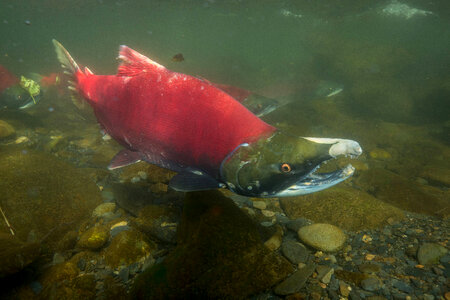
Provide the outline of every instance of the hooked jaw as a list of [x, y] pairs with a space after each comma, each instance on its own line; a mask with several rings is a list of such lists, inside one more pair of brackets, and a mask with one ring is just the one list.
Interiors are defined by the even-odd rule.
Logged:
[[[302, 195], [317, 192], [326, 189], [343, 181], [354, 174], [355, 168], [350, 164], [341, 169], [332, 172], [324, 173], [319, 173], [317, 172], [321, 165], [320, 164], [294, 184], [272, 196], [279, 197], [285, 197]], [[362, 154], [362, 149], [356, 141], [343, 139], [317, 138], [307, 137], [305, 139], [315, 143], [324, 144], [332, 144], [328, 151], [331, 158], [335, 158], [340, 155], [349, 156], [352, 158], [356, 157]]]

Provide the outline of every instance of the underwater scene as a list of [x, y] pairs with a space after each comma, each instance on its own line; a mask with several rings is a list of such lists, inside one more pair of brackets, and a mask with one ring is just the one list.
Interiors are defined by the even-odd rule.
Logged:
[[377, 1], [285, 0], [183, 0], [1, 0], [0, 9], [0, 299], [336, 299], [450, 299], [450, 0], [387, 0]]

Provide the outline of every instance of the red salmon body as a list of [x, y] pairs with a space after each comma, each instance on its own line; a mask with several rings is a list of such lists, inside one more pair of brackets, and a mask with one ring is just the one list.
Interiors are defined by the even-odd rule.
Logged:
[[94, 75], [88, 70], [83, 73], [79, 68], [75, 74], [77, 82], [75, 87], [90, 103], [100, 124], [104, 127], [106, 132], [128, 149], [138, 152], [158, 160], [174, 163], [182, 168], [191, 167], [205, 171], [213, 176], [217, 176], [219, 166], [226, 156], [242, 143], [250, 143], [277, 130], [261, 120], [228, 94], [206, 81], [187, 75], [171, 71], [129, 48], [122, 45], [119, 57], [122, 62], [116, 75]]
[[6, 89], [14, 85], [19, 83], [19, 79], [14, 75], [7, 69], [1, 65], [0, 66], [0, 93]]

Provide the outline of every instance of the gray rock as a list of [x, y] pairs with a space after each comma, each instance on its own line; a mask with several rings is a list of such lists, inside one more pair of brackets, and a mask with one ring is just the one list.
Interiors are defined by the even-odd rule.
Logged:
[[297, 233], [300, 228], [304, 226], [311, 225], [312, 223], [308, 219], [302, 218], [297, 218], [297, 219], [289, 221], [286, 225], [288, 229], [289, 229]]
[[41, 292], [43, 288], [40, 282], [36, 281], [32, 281], [34, 282], [31, 282], [29, 286], [30, 286], [31, 290], [37, 295]]
[[393, 287], [394, 287], [403, 292], [410, 294], [413, 292], [413, 288], [402, 281], [398, 280], [393, 280], [392, 283]]
[[322, 282], [326, 284], [330, 283], [332, 274], [334, 273], [334, 269], [330, 267], [322, 265], [318, 265], [316, 269], [317, 273], [318, 273], [317, 278], [318, 279]]
[[445, 255], [440, 258], [440, 262], [443, 263], [449, 263], [450, 261], [450, 255], [448, 254]]
[[53, 259], [52, 264], [54, 265], [63, 263], [65, 260], [64, 256], [60, 253], [59, 254], [58, 252], [53, 255]]
[[136, 263], [133, 263], [128, 267], [130, 275], [131, 274], [132, 275], [136, 274], [139, 270], [140, 266], [139, 263], [135, 262]]
[[375, 277], [370, 277], [361, 281], [361, 286], [364, 290], [373, 292], [374, 291], [379, 290], [381, 287], [381, 282]]
[[307, 280], [312, 274], [315, 269], [316, 265], [314, 264], [309, 264], [304, 267], [295, 271], [292, 275], [282, 282], [275, 287], [274, 292], [279, 295], [287, 295], [295, 293], [299, 291], [303, 287]]
[[86, 260], [84, 258], [80, 258], [77, 263], [77, 267], [82, 271], [84, 271], [86, 267]]
[[423, 296], [424, 300], [433, 300], [436, 298], [432, 295], [428, 294], [424, 294]]
[[408, 295], [403, 293], [394, 293], [392, 296], [394, 300], [406, 300]]
[[299, 263], [305, 263], [307, 260], [309, 256], [309, 252], [304, 245], [301, 244], [292, 240], [286, 240], [286, 241], [282, 243], [281, 250], [284, 256], [292, 263], [297, 265]]
[[114, 202], [114, 194], [112, 190], [108, 189], [104, 189], [101, 193], [101, 194], [103, 201], [103, 202], [108, 203]]
[[122, 281], [122, 282], [126, 283], [128, 281], [129, 277], [129, 268], [127, 267], [122, 268], [119, 272], [118, 276]]
[[314, 224], [302, 227], [298, 230], [298, 235], [301, 241], [310, 246], [316, 249], [324, 251], [331, 252], [339, 250], [344, 244], [347, 238], [343, 231], [339, 228], [333, 225], [323, 223]]
[[420, 264], [425, 265], [435, 264], [438, 263], [440, 258], [445, 255], [448, 251], [446, 248], [438, 244], [434, 243], [426, 243], [419, 247], [419, 249], [417, 255], [418, 260]]
[[127, 225], [122, 225], [124, 226], [119, 226], [113, 227], [110, 231], [111, 238], [113, 238], [119, 233], [123, 231], [130, 230], [131, 228], [131, 227]]
[[370, 263], [359, 264], [358, 269], [363, 273], [370, 274], [377, 273], [381, 271], [381, 267], [379, 265], [371, 263]]

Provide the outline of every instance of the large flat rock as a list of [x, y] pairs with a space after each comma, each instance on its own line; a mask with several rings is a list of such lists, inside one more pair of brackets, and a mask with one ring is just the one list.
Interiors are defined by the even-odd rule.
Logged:
[[[100, 192], [94, 181], [92, 171], [80, 169], [53, 156], [43, 153], [28, 150], [23, 151], [0, 152], [0, 204], [8, 220], [15, 230], [16, 238], [23, 241], [39, 241], [51, 231], [45, 241], [46, 245], [54, 246], [64, 233], [78, 226], [83, 221], [90, 217], [94, 208], [102, 202]], [[3, 221], [0, 224], [0, 232], [10, 233]]]
[[401, 210], [376, 198], [365, 192], [341, 185], [320, 192], [298, 197], [282, 198], [280, 200], [282, 207], [289, 218], [294, 219], [303, 217], [318, 223], [327, 223], [332, 224], [347, 230], [358, 230], [381, 227], [387, 224], [387, 219], [392, 218], [397, 221], [405, 216]]

